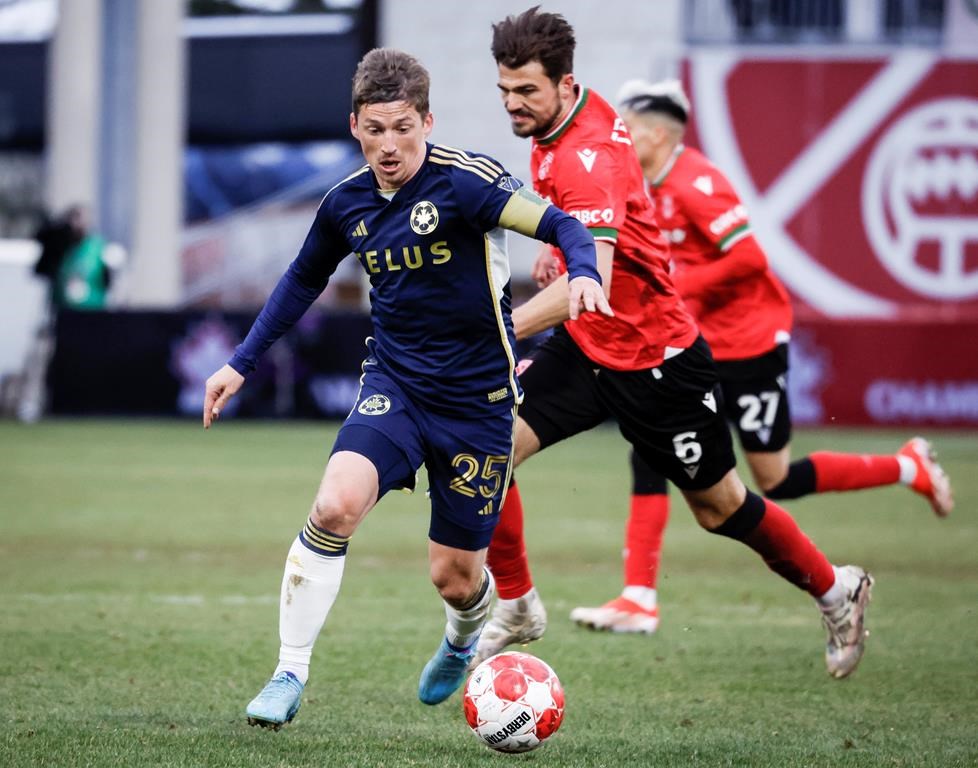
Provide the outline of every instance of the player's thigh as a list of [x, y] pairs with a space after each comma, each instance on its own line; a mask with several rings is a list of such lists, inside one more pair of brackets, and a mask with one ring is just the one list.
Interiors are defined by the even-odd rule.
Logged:
[[[562, 328], [556, 331], [525, 359], [519, 362], [519, 379], [525, 395], [519, 410], [519, 417], [538, 440], [537, 450], [541, 450], [569, 437], [592, 428], [606, 420], [610, 414], [600, 395], [596, 381], [596, 367], [580, 350]], [[522, 435], [522, 426], [518, 432], [516, 454], [521, 460], [533, 452], [528, 450]]]
[[359, 453], [347, 450], [332, 452], [315, 498], [311, 515], [315, 525], [339, 536], [351, 536], [379, 497], [378, 471], [372, 461]]
[[425, 456], [431, 504], [430, 540], [449, 548], [473, 552], [487, 548], [492, 536], [512, 473], [512, 455], [515, 409], [502, 408], [474, 419], [426, 413], [424, 433], [426, 449]]
[[514, 434], [513, 467], [515, 469], [528, 458], [533, 455], [541, 449], [541, 442], [537, 435], [524, 419], [518, 416], [516, 422]]
[[715, 367], [708, 347], [702, 338], [681, 354], [666, 361], [655, 370], [625, 372], [603, 371], [599, 378], [602, 396], [618, 421], [621, 432], [648, 467], [669, 479], [681, 489], [703, 490], [719, 482], [735, 465], [731, 436], [721, 409]]
[[733, 425], [744, 450], [751, 453], [778, 453], [789, 444], [791, 436], [791, 422], [787, 383], [787, 345], [780, 345], [769, 353], [752, 359], [718, 363], [718, 369], [727, 417]]
[[351, 452], [366, 458], [375, 468], [377, 475], [377, 499], [393, 489], [414, 489], [416, 472], [423, 462], [425, 445], [421, 427], [422, 419], [419, 410], [394, 381], [383, 372], [374, 370], [364, 374], [356, 403], [338, 433], [332, 449], [333, 456], [343, 452]]

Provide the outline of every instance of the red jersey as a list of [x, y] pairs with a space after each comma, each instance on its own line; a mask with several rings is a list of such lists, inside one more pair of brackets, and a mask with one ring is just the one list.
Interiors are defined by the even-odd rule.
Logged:
[[612, 107], [593, 91], [578, 86], [577, 101], [567, 117], [546, 136], [532, 141], [531, 172], [536, 192], [582, 222], [596, 240], [614, 243], [613, 270], [609, 302], [615, 313], [615, 318], [596, 313], [583, 313], [578, 320], [565, 323], [567, 331], [587, 356], [598, 364], [616, 370], [639, 370], [658, 366], [665, 359], [693, 344], [699, 331], [669, 278], [668, 247], [656, 224], [642, 174], [627, 128]]
[[[674, 276], [717, 360], [737, 360], [759, 356], [788, 340], [792, 323], [790, 297], [770, 268], [750, 229], [747, 211], [728, 180], [702, 153], [680, 144], [649, 190], [657, 222], [670, 243], [675, 272]], [[707, 281], [696, 280], [697, 270], [721, 260], [739, 258], [750, 267], [744, 270], [730, 269], [719, 281], [714, 275]]]

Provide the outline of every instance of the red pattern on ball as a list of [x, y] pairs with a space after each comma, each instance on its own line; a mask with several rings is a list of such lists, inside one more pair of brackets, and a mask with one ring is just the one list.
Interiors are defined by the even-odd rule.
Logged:
[[[490, 748], [507, 752], [527, 751], [536, 747], [558, 730], [563, 719], [565, 696], [563, 689], [553, 670], [540, 659], [522, 652], [504, 652], [487, 660], [474, 670], [466, 684], [463, 697], [463, 709], [466, 721], [479, 738]], [[533, 717], [532, 730], [528, 733], [523, 721], [518, 720], [518, 712], [530, 712]], [[542, 684], [546, 686], [544, 694], [538, 686]]]

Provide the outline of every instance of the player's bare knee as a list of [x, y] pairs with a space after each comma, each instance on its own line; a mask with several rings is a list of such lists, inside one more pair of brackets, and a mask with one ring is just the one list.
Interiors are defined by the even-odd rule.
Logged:
[[700, 490], [684, 491], [684, 496], [698, 524], [707, 531], [713, 531], [725, 523], [743, 504], [747, 491], [735, 470], [731, 470], [717, 483], [709, 488]]
[[789, 474], [789, 453], [787, 447], [775, 452], [747, 452], [747, 460], [754, 480], [758, 488], [766, 495], [772, 490], [780, 486]]
[[318, 494], [314, 501], [310, 517], [314, 524], [321, 528], [331, 531], [339, 535], [351, 535], [361, 516], [361, 511], [358, 507], [356, 500], [348, 496], [333, 494]]
[[703, 528], [707, 530], [712, 530], [721, 525], [730, 513], [724, 514], [724, 510], [715, 504], [702, 501], [693, 501], [687, 496], [688, 504], [698, 524]]
[[768, 495], [771, 491], [779, 486], [785, 478], [788, 472], [786, 472], [778, 476], [763, 476], [755, 475], [754, 478], [756, 485], [763, 495]]
[[433, 569], [431, 575], [433, 583], [443, 600], [454, 607], [461, 608], [472, 602], [473, 597], [478, 591], [481, 585], [481, 571], [477, 579], [469, 578], [467, 574], [463, 574], [456, 570], [437, 570]]

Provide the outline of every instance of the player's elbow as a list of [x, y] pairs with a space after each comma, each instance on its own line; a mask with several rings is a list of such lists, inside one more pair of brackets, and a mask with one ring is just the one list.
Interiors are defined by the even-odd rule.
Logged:
[[736, 260], [738, 277], [744, 277], [766, 271], [768, 267], [767, 257], [754, 237], [750, 236], [735, 245], [728, 255]]

